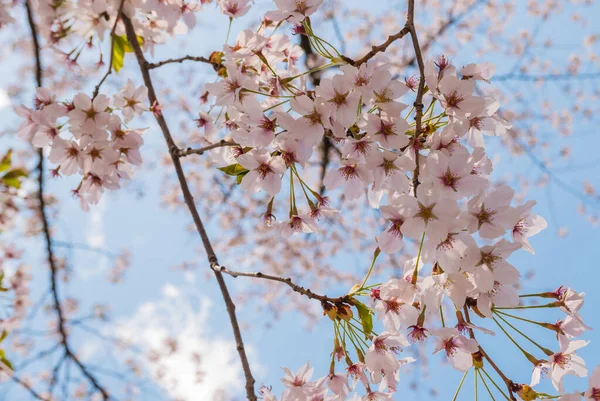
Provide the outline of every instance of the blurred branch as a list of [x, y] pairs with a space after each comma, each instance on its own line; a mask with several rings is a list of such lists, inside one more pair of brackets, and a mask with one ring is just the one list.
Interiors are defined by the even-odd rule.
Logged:
[[[433, 34], [432, 38], [425, 42], [422, 47], [422, 52], [426, 52], [431, 46], [435, 44], [438, 39], [443, 34], [449, 29], [462, 21], [465, 17], [479, 6], [483, 4], [489, 3], [489, 0], [479, 0], [475, 3], [468, 9], [462, 13], [457, 15], [452, 15], [453, 8], [450, 9], [449, 16], [445, 23], [441, 25], [439, 29]], [[403, 66], [409, 66], [414, 65], [417, 60], [416, 56], [406, 62]]]
[[108, 65], [108, 70], [100, 81], [95, 88], [93, 94], [92, 98], [96, 98], [99, 92], [100, 88], [104, 82], [111, 73], [113, 68], [112, 69], [114, 54], [114, 44], [115, 42], [114, 37], [117, 25], [118, 24], [125, 0], [120, 0], [120, 2], [117, 13], [115, 17], [115, 21], [113, 26], [111, 30], [109, 38], [111, 42], [110, 51], [110, 59]]
[[568, 73], [560, 74], [518, 74], [512, 73], [497, 75], [492, 78], [492, 81], [531, 81], [535, 82], [542, 81], [553, 81], [576, 80], [589, 80], [600, 79], [600, 72], [593, 73], [589, 73], [573, 74]]
[[[58, 278], [58, 268], [53, 250], [52, 236], [51, 236], [44, 195], [44, 160], [43, 149], [38, 149], [39, 162], [37, 167], [38, 173], [38, 196], [40, 217], [42, 224], [42, 231], [45, 239], [47, 259], [50, 269], [51, 291], [53, 300], [54, 308], [56, 312], [58, 321], [58, 329], [65, 356], [71, 359], [79, 368], [83, 376], [85, 376], [94, 388], [101, 393], [104, 400], [108, 400], [109, 396], [106, 390], [100, 385], [96, 379], [85, 367], [71, 349], [68, 340], [68, 336], [65, 327], [65, 319], [63, 315], [57, 284]], [[25, 5], [34, 48], [36, 80], [37, 87], [42, 87], [42, 65], [39, 40], [37, 26], [34, 20], [33, 11], [30, 1], [26, 0]]]
[[[249, 401], [258, 401], [254, 389], [255, 379], [253, 378], [235, 311], [236, 307], [230, 295], [222, 274], [214, 267], [218, 265], [218, 260], [197, 209], [181, 164], [179, 154], [180, 150], [175, 143], [166, 121], [161, 112], [155, 112], [154, 116], [161, 130], [169, 151], [183, 195], [186, 204], [194, 221], [197, 230], [201, 238], [210, 266], [214, 273], [224, 300], [234, 335], [236, 346], [242, 365], [246, 383], [246, 396]], [[133, 49], [139, 65], [144, 82], [148, 90], [148, 97], [151, 105], [159, 105], [150, 74], [150, 70], [137, 38], [132, 21], [123, 14], [122, 18], [125, 26], [127, 37]]]

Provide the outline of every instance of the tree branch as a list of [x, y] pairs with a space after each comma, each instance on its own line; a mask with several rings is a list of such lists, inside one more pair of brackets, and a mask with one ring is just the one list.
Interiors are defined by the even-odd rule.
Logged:
[[402, 38], [408, 34], [410, 31], [408, 24], [395, 34], [390, 35], [386, 41], [380, 45], [376, 46], [372, 46], [371, 50], [364, 56], [358, 60], [355, 61], [353, 65], [358, 67], [372, 58], [377, 54], [381, 52], [385, 52], [390, 45], [397, 40]]
[[[221, 272], [214, 268], [218, 265], [218, 260], [197, 209], [180, 162], [179, 154], [180, 150], [175, 143], [165, 119], [161, 112], [155, 112], [154, 115], [168, 147], [185, 202], [191, 214], [205, 249], [210, 266], [214, 273], [223, 297], [232, 328], [238, 353], [241, 361], [246, 383], [246, 396], [249, 401], [258, 401], [254, 389], [255, 380], [251, 371], [235, 311], [235, 305], [231, 297]], [[151, 104], [159, 104], [150, 74], [149, 65], [138, 42], [134, 27], [131, 20], [123, 14], [122, 18], [125, 26], [127, 37], [133, 48], [145, 84], [148, 89], [148, 97]]]
[[591, 73], [571, 74], [567, 73], [561, 74], [516, 74], [512, 73], [494, 76], [491, 81], [524, 81], [529, 82], [552, 81], [577, 80], [589, 80], [600, 79], [600, 72]]
[[310, 299], [318, 300], [322, 302], [339, 303], [347, 303], [351, 297], [347, 295], [333, 298], [325, 295], [320, 295], [313, 292], [309, 289], [303, 287], [292, 282], [291, 278], [287, 278], [265, 274], [261, 272], [240, 272], [232, 271], [223, 266], [215, 266], [216, 269], [235, 278], [240, 277], [246, 277], [262, 279], [284, 283], [290, 287], [296, 292], [306, 296]]
[[[105, 401], [110, 398], [107, 392], [89, 372], [72, 351], [69, 346], [67, 333], [65, 327], [65, 319], [62, 312], [57, 284], [58, 278], [58, 268], [53, 251], [52, 236], [51, 236], [44, 195], [44, 160], [43, 149], [38, 149], [39, 160], [37, 168], [38, 172], [38, 195], [40, 218], [42, 222], [42, 229], [45, 241], [47, 258], [50, 269], [51, 291], [55, 310], [57, 314], [58, 324], [58, 329], [61, 343], [65, 351], [65, 355], [72, 359], [78, 366], [83, 376], [87, 378], [94, 388], [100, 392]], [[26, 0], [25, 4], [34, 48], [34, 54], [36, 62], [36, 81], [37, 87], [42, 87], [42, 67], [39, 38], [33, 15], [33, 11], [29, 0]]]
[[205, 151], [210, 150], [221, 147], [226, 147], [241, 146], [233, 141], [222, 140], [218, 142], [201, 148], [195, 149], [191, 148], [183, 149], [179, 149], [176, 156], [180, 158], [185, 157], [192, 154], [202, 155]]
[[201, 62], [213, 65], [213, 68], [217, 65], [205, 57], [191, 56], [188, 55], [180, 58], [169, 59], [155, 63], [151, 63], [147, 62], [147, 69], [154, 69], [170, 63], [181, 63], [184, 61], [190, 61]]
[[[415, 111], [415, 136], [414, 141], [417, 142], [421, 133], [422, 125], [423, 105], [422, 101], [424, 93], [425, 81], [424, 68], [424, 64], [416, 30], [414, 23], [415, 0], [409, 0], [406, 26], [410, 33], [420, 76], [416, 98], [414, 103]], [[418, 148], [415, 151], [415, 161], [416, 165], [413, 176], [413, 187], [415, 198], [418, 185], [419, 185], [419, 157]]]
[[110, 33], [109, 37], [111, 42], [110, 51], [110, 58], [107, 71], [101, 80], [97, 85], [94, 90], [92, 99], [96, 98], [99, 92], [100, 88], [109, 75], [111, 74], [114, 55], [114, 36], [116, 29], [123, 7], [125, 0], [120, 0], [119, 6], [115, 21]]

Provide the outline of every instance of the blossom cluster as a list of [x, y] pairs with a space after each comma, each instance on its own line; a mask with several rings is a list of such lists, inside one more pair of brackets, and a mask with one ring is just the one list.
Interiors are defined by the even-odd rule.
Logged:
[[[121, 179], [130, 179], [133, 166], [141, 165], [142, 161], [139, 149], [143, 143], [142, 130], [127, 129], [125, 125], [135, 116], [148, 110], [146, 103], [147, 90], [144, 86], [136, 87], [130, 80], [118, 94], [114, 95], [112, 99], [101, 93], [93, 99], [84, 93], [78, 93], [71, 102], [58, 102], [47, 89], [37, 88], [34, 110], [22, 105], [15, 110], [24, 120], [18, 131], [19, 135], [28, 140], [35, 146], [41, 148], [50, 147], [49, 160], [57, 165], [51, 172], [53, 176], [80, 174], [82, 178], [78, 186], [72, 192], [79, 199], [83, 209], [87, 210], [89, 204], [97, 204], [106, 189], [111, 190], [119, 188]], [[121, 115], [114, 112], [120, 111]]]
[[[519, 249], [534, 253], [529, 238], [547, 227], [544, 219], [532, 211], [536, 201], [518, 202], [511, 186], [492, 182], [493, 163], [486, 153], [484, 136], [503, 136], [512, 126], [499, 114], [500, 103], [486, 90], [495, 70], [491, 64], [469, 64], [458, 69], [447, 57], [426, 61], [421, 76], [401, 78], [395, 73], [394, 61], [379, 53], [358, 62], [345, 56], [314, 32], [310, 20], [323, 0], [275, 0], [276, 9], [266, 14], [258, 30], [242, 30], [232, 46], [226, 45], [211, 62], [222, 78], [205, 86], [212, 100], [196, 121], [206, 137], [220, 136], [223, 146], [211, 146], [211, 156], [221, 171], [236, 177], [242, 191], [266, 194], [264, 220], [285, 235], [318, 232], [321, 217], [343, 212], [332, 208], [329, 198], [338, 194], [342, 202], [364, 201], [379, 211], [385, 226], [378, 237], [372, 265], [363, 281], [339, 301], [322, 300], [324, 313], [332, 319], [335, 334], [330, 373], [314, 382], [308, 363], [295, 374], [285, 368], [284, 392], [278, 399], [267, 386], [260, 389], [264, 401], [360, 400], [369, 401], [390, 399], [398, 387], [402, 365], [415, 361], [401, 354], [411, 343], [435, 340], [435, 352], [444, 352], [452, 366], [460, 371], [480, 370], [491, 357], [483, 350], [476, 336], [494, 335], [487, 322], [504, 332], [532, 365], [531, 384], [515, 384], [498, 371], [510, 391], [526, 401], [544, 396], [533, 389], [546, 374], [559, 394], [565, 393], [562, 382], [564, 375], [586, 376], [585, 361], [575, 352], [588, 343], [578, 339], [588, 328], [579, 314], [585, 294], [561, 287], [548, 293], [519, 295], [520, 273], [507, 259]], [[38, 147], [48, 147], [54, 175], [81, 175], [81, 182], [74, 191], [84, 208], [97, 203], [105, 190], [119, 189], [120, 180], [131, 177], [131, 167], [141, 164], [142, 131], [124, 126], [147, 109], [147, 88], [129, 83], [115, 96], [78, 94], [69, 102], [58, 102], [48, 90], [38, 88], [35, 108], [20, 107], [16, 110], [25, 120], [18, 132]], [[192, 29], [199, 6], [183, 1], [145, 1], [126, 3], [122, 11], [131, 18], [139, 13], [146, 17], [132, 22], [147, 51], [184, 25]], [[522, 348], [508, 333], [512, 319], [522, 320], [548, 329], [557, 339], [556, 352], [537, 345], [540, 358]], [[406, 263], [403, 276], [374, 284], [369, 281], [380, 252], [395, 256], [409, 243], [417, 248], [417, 255]], [[528, 309], [521, 301], [529, 296], [553, 300], [543, 307], [559, 309], [564, 315], [554, 324], [520, 318], [505, 311]], [[95, 1], [75, 20], [90, 19], [80, 30], [89, 32], [91, 26], [100, 38], [116, 22], [97, 17], [105, 13], [111, 15], [124, 4]], [[340, 158], [324, 165], [323, 184], [329, 199], [307, 176], [307, 167], [324, 142], [335, 148]], [[69, 34], [73, 27], [65, 25], [76, 9], [63, 2], [46, 10], [55, 41]], [[327, 62], [310, 66], [306, 72], [298, 66], [305, 52], [287, 34], [274, 32], [282, 24], [291, 25], [294, 34], [305, 35], [316, 53]], [[219, 0], [220, 11], [231, 19], [246, 15], [251, 5], [250, 0]], [[599, 370], [594, 371], [585, 398], [597, 400], [600, 396]], [[370, 314], [380, 319], [383, 332], [375, 333]], [[316, 73], [324, 75], [314, 86], [308, 78]], [[578, 399], [582, 394], [560, 395], [563, 401]], [[286, 218], [273, 224], [283, 208]], [[335, 368], [343, 360], [345, 373]], [[482, 319], [476, 326], [470, 318]]]
[[[237, 175], [242, 189], [252, 192], [265, 191], [269, 200], [264, 220], [271, 224], [275, 213], [274, 199], [281, 193], [289, 198], [288, 219], [278, 224], [283, 234], [316, 232], [320, 215], [338, 212], [328, 207], [328, 201], [302, 178], [302, 171], [318, 146], [326, 137], [340, 152], [339, 166], [329, 167], [323, 182], [330, 194], [342, 187], [342, 199], [351, 201], [366, 197], [371, 207], [378, 208], [388, 224], [379, 237], [374, 263], [379, 251], [392, 255], [400, 251], [407, 239], [418, 245], [418, 255], [406, 264], [403, 277], [374, 286], [362, 285], [349, 294], [355, 297], [368, 294], [385, 331], [379, 334], [352, 326], [350, 307], [356, 302], [336, 307], [334, 359], [346, 361], [347, 373], [336, 373], [332, 366], [329, 376], [310, 382], [312, 371], [307, 364], [295, 375], [286, 370], [282, 400], [347, 399], [350, 392], [349, 377], [366, 387], [363, 400], [389, 399], [397, 387], [401, 366], [412, 360], [395, 355], [412, 342], [422, 342], [432, 336], [436, 342], [435, 352], [444, 351], [453, 367], [464, 372], [481, 367], [483, 354], [474, 332], [490, 336], [493, 332], [470, 322], [469, 310], [486, 322], [503, 322], [510, 317], [502, 310], [523, 308], [518, 292], [520, 272], [506, 260], [519, 248], [534, 253], [529, 238], [547, 227], [544, 219], [532, 212], [534, 201], [513, 205], [514, 192], [507, 184], [493, 185], [490, 178], [494, 166], [485, 151], [484, 135], [499, 136], [512, 126], [498, 114], [500, 103], [477, 84], [488, 83], [495, 69], [489, 64], [470, 64], [458, 69], [445, 56], [425, 63], [426, 94], [419, 93], [419, 77], [402, 80], [393, 75], [390, 61], [381, 55], [359, 65], [342, 57], [335, 49], [313, 33], [308, 19], [297, 8], [276, 11], [295, 26], [295, 31], [309, 36], [320, 55], [331, 62], [298, 75], [286, 36], [243, 31], [233, 46], [224, 47], [226, 78], [206, 87], [226, 117], [219, 126], [230, 132], [226, 136], [238, 145], [222, 149], [214, 158], [228, 174]], [[540, 296], [557, 299], [547, 307], [559, 307], [566, 317], [546, 327], [558, 335], [558, 351], [543, 350], [547, 357], [540, 359], [523, 350], [524, 355], [533, 364], [531, 385], [513, 385], [511, 392], [532, 394], [542, 375], [548, 373], [556, 390], [563, 393], [562, 379], [565, 374], [587, 375], [584, 361], [574, 352], [588, 343], [574, 339], [588, 329], [578, 314], [584, 295], [563, 287]], [[370, 346], [356, 346], [356, 361], [352, 359], [339, 331], [367, 336]], [[310, 89], [305, 79], [306, 74], [325, 69], [335, 71]], [[445, 304], [456, 311], [457, 323], [447, 326], [444, 317]], [[203, 126], [213, 130], [220, 124], [204, 113]], [[303, 212], [295, 196], [299, 186], [307, 203]], [[268, 387], [261, 388], [264, 399], [276, 400]], [[403, 100], [415, 92], [417, 98], [411, 108]], [[287, 177], [290, 192], [285, 194], [283, 182]]]

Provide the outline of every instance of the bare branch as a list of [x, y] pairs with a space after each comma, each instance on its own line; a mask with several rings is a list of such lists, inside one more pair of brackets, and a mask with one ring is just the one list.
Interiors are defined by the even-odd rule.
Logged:
[[530, 82], [553, 81], [578, 80], [589, 80], [600, 79], [600, 72], [593, 73], [572, 74], [568, 73], [560, 74], [520, 74], [512, 73], [494, 76], [491, 81], [523, 81]]
[[[406, 26], [410, 32], [416, 59], [420, 76], [416, 98], [414, 103], [415, 111], [415, 134], [414, 141], [417, 142], [421, 133], [422, 125], [423, 104], [422, 101], [424, 93], [425, 81], [424, 64], [421, 49], [419, 43], [417, 34], [414, 23], [415, 1], [413, 0], [409, 0]], [[414, 195], [416, 196], [417, 188], [419, 184], [419, 154], [417, 149], [415, 156], [415, 161], [416, 165], [413, 176], [413, 181]]]
[[[235, 305], [230, 295], [222, 274], [212, 267], [218, 265], [218, 260], [198, 212], [190, 190], [178, 155], [180, 150], [175, 143], [165, 119], [161, 112], [154, 112], [155, 118], [161, 130], [166, 143], [168, 147], [186, 204], [191, 214], [205, 249], [210, 266], [213, 270], [223, 297], [229, 317], [246, 382], [246, 396], [249, 401], [258, 401], [254, 389], [255, 380], [251, 371], [235, 311]], [[127, 16], [122, 15], [128, 39], [132, 46], [141, 71], [145, 85], [148, 89], [148, 97], [151, 104], [158, 105], [158, 101], [150, 74], [149, 67], [139, 43], [131, 20]]]
[[377, 54], [381, 52], [385, 52], [390, 45], [397, 40], [402, 38], [408, 34], [410, 31], [408, 24], [398, 32], [396, 34], [390, 35], [386, 41], [380, 45], [376, 46], [372, 46], [371, 50], [364, 56], [358, 60], [353, 63], [354, 66], [358, 67], [372, 58]]
[[154, 69], [170, 63], [181, 63], [184, 61], [190, 61], [201, 62], [213, 65], [213, 69], [218, 65], [212, 62], [208, 59], [204, 57], [199, 56], [188, 56], [190, 55], [179, 58], [169, 59], [155, 63], [147, 63], [147, 69]]
[[[44, 160], [43, 149], [38, 150], [39, 162], [37, 167], [38, 173], [38, 196], [40, 217], [42, 224], [42, 230], [45, 240], [47, 260], [50, 268], [51, 291], [53, 299], [54, 308], [57, 314], [59, 335], [66, 355], [74, 361], [78, 366], [83, 376], [85, 376], [95, 389], [101, 393], [105, 401], [110, 398], [107, 392], [89, 372], [72, 351], [69, 346], [67, 333], [65, 327], [65, 319], [63, 315], [59, 296], [57, 283], [58, 279], [58, 269], [53, 250], [52, 238], [48, 218], [46, 211], [46, 205], [44, 195]], [[36, 81], [37, 87], [42, 87], [42, 65], [40, 51], [40, 45], [38, 36], [37, 27], [34, 20], [32, 8], [29, 0], [26, 0], [25, 4], [34, 47], [34, 54], [36, 62]]]
[[18, 384], [23, 388], [29, 392], [31, 396], [38, 400], [44, 401], [48, 401], [48, 399], [44, 397], [35, 391], [30, 384], [13, 374], [14, 375], [10, 375], [11, 380]]
[[110, 59], [108, 65], [108, 70], [100, 81], [95, 88], [93, 94], [92, 98], [96, 98], [99, 92], [100, 88], [109, 75], [111, 74], [114, 55], [114, 36], [116, 29], [123, 7], [125, 0], [120, 0], [120, 2], [114, 25], [113, 26], [109, 37], [111, 42], [110, 51]]
[[[462, 13], [461, 14], [453, 15], [451, 10], [448, 18], [445, 23], [442, 24], [429, 40], [425, 42], [421, 48], [422, 52], [426, 52], [429, 48], [435, 44], [438, 38], [442, 37], [442, 36], [446, 31], [459, 23], [471, 12], [480, 5], [489, 3], [489, 0], [479, 0], [469, 8]], [[403, 66], [410, 66], [414, 65], [416, 61], [416, 57], [412, 57], [411, 59], [406, 62]]]
[[218, 142], [201, 148], [195, 149], [191, 148], [183, 149], [179, 149], [176, 156], [180, 158], [185, 157], [192, 154], [202, 155], [205, 151], [210, 150], [221, 147], [228, 147], [241, 146], [233, 141], [222, 140]]
[[313, 292], [309, 289], [303, 287], [292, 282], [291, 278], [282, 277], [265, 274], [261, 272], [240, 272], [232, 271], [222, 266], [216, 266], [213, 268], [235, 278], [240, 277], [248, 277], [269, 280], [283, 283], [289, 286], [296, 292], [306, 296], [310, 299], [318, 300], [322, 302], [339, 303], [344, 303], [349, 301], [351, 297], [347, 295], [345, 296], [332, 298], [325, 295], [320, 295]]

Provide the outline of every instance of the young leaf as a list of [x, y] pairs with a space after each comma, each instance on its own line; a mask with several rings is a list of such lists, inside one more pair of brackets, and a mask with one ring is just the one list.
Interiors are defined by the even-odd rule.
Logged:
[[238, 174], [236, 178], [236, 181], [238, 185], [241, 184], [243, 177], [250, 171], [246, 170]]
[[232, 176], [237, 176], [241, 174], [245, 174], [249, 171], [237, 163], [227, 166], [218, 168], [219, 170], [224, 172], [226, 174]]
[[28, 175], [26, 171], [22, 169], [14, 169], [5, 174], [0, 180], [7, 186], [12, 187], [19, 189], [21, 186], [21, 178]]
[[10, 361], [3, 357], [4, 358], [0, 358], [0, 361], [5, 365], [11, 370], [14, 371], [14, 369]]
[[[124, 63], [124, 59], [125, 53], [133, 52], [133, 49], [130, 44], [126, 36], [116, 36], [116, 34], [113, 38], [113, 43], [112, 68], [117, 72], [123, 67]], [[140, 36], [136, 36], [139, 44], [143, 46], [144, 39]]]
[[355, 299], [354, 304], [358, 312], [365, 336], [368, 337], [371, 332], [373, 328], [372, 312], [371, 309], [359, 301]]
[[0, 161], [0, 172], [6, 171], [11, 165], [12, 153], [12, 149], [10, 149]]

